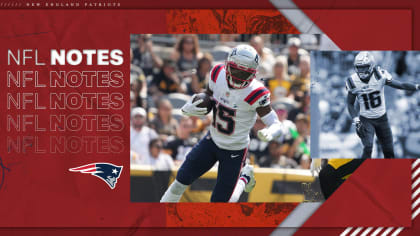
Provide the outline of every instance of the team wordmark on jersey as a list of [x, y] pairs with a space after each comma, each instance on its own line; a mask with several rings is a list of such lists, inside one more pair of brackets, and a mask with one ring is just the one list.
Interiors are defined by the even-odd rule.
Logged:
[[99, 178], [109, 185], [108, 186], [112, 189], [114, 189], [116, 185], [117, 181], [117, 180], [120, 176], [123, 166], [117, 166], [110, 163], [92, 163], [90, 164], [89, 164], [73, 168], [70, 168], [69, 171], [74, 172], [79, 172], [87, 174], [90, 174]]

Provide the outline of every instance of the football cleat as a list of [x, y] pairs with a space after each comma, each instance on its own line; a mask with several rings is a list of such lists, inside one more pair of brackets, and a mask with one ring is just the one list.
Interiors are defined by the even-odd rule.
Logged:
[[240, 179], [241, 179], [246, 183], [244, 191], [247, 192], [251, 192], [255, 186], [256, 185], [256, 181], [254, 175], [254, 167], [248, 164], [244, 166], [241, 172]]
[[373, 72], [375, 63], [374, 58], [372, 54], [366, 51], [362, 51], [357, 54], [354, 60], [354, 68], [360, 79], [365, 81], [369, 79]]
[[259, 56], [255, 49], [248, 45], [238, 45], [237, 47], [233, 48], [231, 52], [225, 62], [226, 74], [227, 82], [231, 88], [240, 89], [244, 88], [250, 85], [250, 84], [256, 75], [259, 62]]

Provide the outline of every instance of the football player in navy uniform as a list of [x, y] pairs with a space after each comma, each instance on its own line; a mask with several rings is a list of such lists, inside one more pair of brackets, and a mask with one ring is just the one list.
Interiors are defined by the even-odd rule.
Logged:
[[[211, 71], [211, 76], [206, 93], [214, 101], [212, 125], [209, 132], [187, 155], [185, 160], [179, 170], [175, 180], [169, 187], [161, 199], [161, 202], [178, 202], [187, 187], [211, 168], [218, 162], [218, 174], [216, 184], [211, 197], [211, 202], [237, 202], [243, 191], [248, 192], [252, 190], [255, 184], [252, 165], [244, 165], [250, 140], [249, 133], [259, 115], [266, 127], [258, 131], [258, 137], [266, 142], [284, 135], [284, 125], [279, 121], [276, 113], [270, 107], [270, 92], [260, 81], [255, 78], [260, 59], [255, 49], [248, 45], [239, 45], [232, 50], [224, 64], [216, 65]], [[183, 114], [189, 116], [201, 116], [207, 114], [207, 108], [196, 107], [202, 99], [194, 101], [194, 97], [182, 107]]]
[[362, 158], [371, 158], [374, 136], [375, 133], [382, 147], [384, 158], [394, 158], [393, 139], [391, 129], [387, 118], [384, 91], [384, 86], [387, 85], [394, 88], [408, 90], [419, 90], [419, 84], [414, 84], [393, 80], [392, 75], [386, 70], [381, 68], [375, 64], [374, 58], [371, 53], [364, 51], [357, 54], [354, 60], [354, 67], [356, 72], [346, 79], [346, 87], [348, 92], [347, 101], [347, 107], [356, 128], [357, 134], [360, 138], [364, 147], [363, 150]]

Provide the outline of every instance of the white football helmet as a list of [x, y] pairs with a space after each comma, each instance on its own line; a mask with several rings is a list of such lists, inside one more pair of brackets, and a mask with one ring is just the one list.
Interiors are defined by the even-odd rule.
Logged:
[[372, 74], [374, 69], [375, 63], [374, 58], [372, 54], [366, 51], [362, 51], [357, 54], [354, 60], [354, 64], [355, 70], [361, 80], [368, 80]]
[[258, 54], [254, 48], [248, 45], [238, 45], [237, 47], [233, 48], [227, 59], [225, 63], [226, 72], [226, 76], [228, 83], [232, 88], [239, 89], [249, 86], [253, 79], [255, 78], [260, 59]]

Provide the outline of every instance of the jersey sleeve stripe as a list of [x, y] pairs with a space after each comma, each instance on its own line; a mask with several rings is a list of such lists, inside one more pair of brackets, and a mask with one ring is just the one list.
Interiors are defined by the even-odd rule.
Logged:
[[260, 90], [264, 90], [266, 88], [264, 87], [260, 87], [256, 89], [251, 92], [245, 99], [245, 101], [249, 100], [254, 94]]
[[211, 73], [211, 80], [214, 82], [216, 82], [218, 76], [220, 72], [224, 65], [222, 64], [218, 64], [220, 65], [215, 66]]
[[261, 97], [265, 95], [270, 93], [269, 90], [267, 90], [263, 92], [258, 95], [257, 96], [256, 98], [251, 101], [250, 105], [252, 105]]
[[351, 89], [355, 89], [356, 88], [354, 84], [354, 82], [353, 82], [351, 77], [348, 77], [347, 80], [348, 85], [350, 88]]
[[246, 98], [245, 97], [245, 101], [251, 105], [253, 105], [258, 99], [264, 95], [268, 94], [269, 92], [269, 90], [264, 87], [262, 87], [254, 91]]

